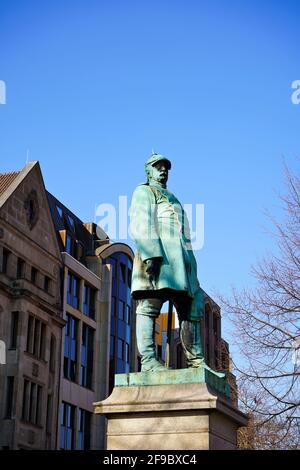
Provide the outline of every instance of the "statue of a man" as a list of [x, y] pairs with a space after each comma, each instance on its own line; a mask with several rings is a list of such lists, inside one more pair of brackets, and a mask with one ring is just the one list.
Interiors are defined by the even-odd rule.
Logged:
[[204, 362], [201, 344], [199, 323], [203, 310], [203, 293], [198, 282], [196, 261], [191, 247], [189, 231], [186, 215], [179, 201], [167, 188], [168, 173], [171, 168], [171, 161], [162, 155], [153, 153], [145, 165], [148, 182], [138, 185], [133, 194], [131, 209], [131, 232], [135, 241], [137, 249], [134, 261], [132, 280], [132, 297], [137, 300], [136, 323], [137, 344], [141, 357], [142, 371], [161, 370], [166, 370], [157, 359], [155, 352], [155, 319], [160, 313], [163, 303], [168, 300], [172, 301], [176, 309], [179, 320], [181, 341], [187, 360], [188, 367], [200, 367]]

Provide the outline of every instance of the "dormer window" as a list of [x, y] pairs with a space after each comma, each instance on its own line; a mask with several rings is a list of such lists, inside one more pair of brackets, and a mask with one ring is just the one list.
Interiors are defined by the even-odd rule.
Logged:
[[63, 219], [63, 213], [62, 208], [56, 205], [56, 208], [58, 213], [61, 219], [62, 217]]
[[74, 232], [75, 230], [75, 223], [73, 218], [69, 215], [68, 216], [68, 220], [71, 227]]

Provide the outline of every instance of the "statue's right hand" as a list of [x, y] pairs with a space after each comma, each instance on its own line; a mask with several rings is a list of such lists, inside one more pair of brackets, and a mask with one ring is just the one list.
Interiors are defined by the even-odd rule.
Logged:
[[156, 280], [159, 274], [162, 260], [162, 258], [161, 258], [155, 257], [157, 258], [151, 258], [145, 261], [146, 265], [146, 273], [148, 274], [151, 281]]

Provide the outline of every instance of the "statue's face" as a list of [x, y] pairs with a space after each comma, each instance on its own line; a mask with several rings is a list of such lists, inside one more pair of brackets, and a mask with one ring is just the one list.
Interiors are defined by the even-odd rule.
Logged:
[[164, 185], [167, 183], [168, 177], [168, 164], [166, 161], [162, 160], [152, 166], [150, 178], [151, 180], [159, 183], [160, 184]]

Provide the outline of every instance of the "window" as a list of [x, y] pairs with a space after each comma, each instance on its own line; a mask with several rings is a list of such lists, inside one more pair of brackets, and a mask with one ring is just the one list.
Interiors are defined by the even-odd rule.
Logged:
[[120, 265], [120, 280], [124, 283], [126, 283], [126, 266], [125, 264], [121, 262]]
[[74, 449], [75, 433], [75, 406], [69, 404], [64, 401], [61, 406], [61, 415], [60, 444], [60, 448], [66, 450], [70, 450]]
[[5, 418], [9, 419], [10, 418], [12, 417], [13, 402], [14, 388], [14, 377], [12, 376], [8, 376], [7, 379], [6, 399], [6, 405]]
[[96, 317], [95, 316], [95, 301], [96, 293], [95, 289], [94, 289], [86, 284], [84, 284], [84, 293], [83, 312], [84, 314], [92, 318]]
[[46, 324], [45, 324], [36, 318], [29, 314], [28, 320], [27, 333], [27, 342], [26, 351], [31, 354], [40, 359], [44, 359], [45, 357], [46, 330]]
[[38, 425], [42, 424], [41, 423], [42, 398], [42, 386], [39, 385], [24, 378], [23, 398], [22, 415], [22, 419], [27, 422]]
[[215, 314], [213, 317], [213, 329], [214, 335], [216, 338], [217, 340], [218, 332], [218, 318]]
[[73, 254], [73, 241], [71, 235], [67, 234], [66, 241], [66, 252], [71, 255]]
[[62, 208], [56, 205], [56, 208], [58, 213], [61, 219], [62, 217], [63, 219], [63, 212]]
[[118, 316], [120, 320], [124, 320], [125, 314], [125, 302], [124, 302], [121, 300], [119, 300], [119, 303]]
[[40, 339], [39, 350], [38, 355], [39, 357], [44, 359], [45, 357], [45, 352], [46, 334], [46, 325], [43, 323], [41, 323], [41, 332]]
[[54, 335], [52, 333], [50, 343], [50, 359], [49, 363], [50, 371], [53, 372], [55, 371], [56, 353], [56, 340]]
[[75, 229], [75, 223], [73, 218], [68, 214], [68, 218], [69, 224], [74, 232]]
[[45, 276], [44, 279], [44, 289], [47, 293], [48, 292], [50, 291], [51, 279], [47, 276]]
[[10, 344], [10, 349], [16, 349], [17, 343], [18, 328], [19, 312], [15, 311], [17, 312], [12, 312], [11, 317], [11, 325]]
[[115, 354], [115, 336], [111, 335], [110, 338], [110, 358], [113, 358]]
[[38, 270], [36, 268], [32, 267], [31, 270], [31, 282], [34, 284], [38, 283], [37, 282]]
[[93, 361], [93, 348], [94, 330], [83, 323], [82, 328], [82, 335], [81, 354], [81, 358], [80, 381], [80, 385], [88, 388], [92, 388]]
[[132, 271], [129, 267], [128, 269], [128, 280], [127, 278], [128, 287], [131, 288], [132, 275]]
[[65, 327], [65, 334], [64, 357], [64, 377], [72, 381], [76, 381], [77, 363], [77, 348], [78, 338], [77, 340], [78, 334], [78, 322], [75, 318], [68, 314], [67, 315], [67, 323]]
[[209, 365], [210, 361], [210, 347], [209, 334], [209, 322], [210, 310], [208, 306], [205, 306], [205, 343], [206, 359]]
[[129, 363], [129, 344], [127, 343], [125, 343], [125, 357], [124, 359], [126, 363]]
[[79, 294], [80, 280], [75, 275], [68, 271], [67, 295], [67, 300], [68, 304], [72, 306], [73, 308], [78, 309], [79, 307]]
[[17, 264], [17, 279], [21, 279], [25, 277], [25, 261], [23, 259], [19, 258], [18, 257]]
[[4, 248], [3, 250], [2, 267], [2, 273], [7, 273], [8, 266], [8, 262], [11, 252]]
[[49, 434], [51, 434], [52, 428], [52, 418], [53, 406], [53, 402], [52, 395], [50, 394], [48, 394], [47, 401], [47, 406], [46, 425], [46, 432]]
[[91, 413], [87, 411], [80, 408], [78, 410], [78, 438], [77, 449], [82, 450], [89, 450], [90, 448], [90, 433], [91, 417]]
[[118, 347], [117, 354], [119, 359], [123, 359], [124, 357], [124, 341], [122, 339], [118, 338]]
[[131, 314], [131, 309], [129, 305], [126, 305], [126, 316], [125, 320], [128, 325], [130, 324]]

